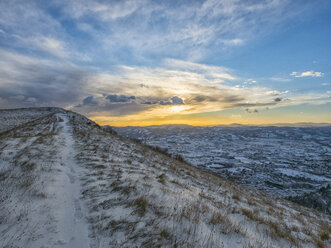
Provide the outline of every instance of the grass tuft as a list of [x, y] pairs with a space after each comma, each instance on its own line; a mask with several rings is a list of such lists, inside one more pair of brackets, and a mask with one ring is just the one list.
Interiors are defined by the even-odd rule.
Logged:
[[139, 197], [134, 201], [134, 205], [136, 209], [136, 211], [141, 217], [145, 215], [147, 211], [148, 203], [148, 202], [145, 196], [141, 196]]

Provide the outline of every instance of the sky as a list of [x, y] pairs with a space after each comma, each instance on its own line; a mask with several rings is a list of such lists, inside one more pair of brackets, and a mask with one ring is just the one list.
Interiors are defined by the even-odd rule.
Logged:
[[0, 0], [0, 109], [27, 107], [58, 106], [83, 114], [102, 125], [123, 126], [136, 125], [140, 126], [166, 124], [215, 125], [236, 123], [255, 125], [263, 124], [304, 122], [331, 123], [331, 0], [259, 0], [153, 1], [149, 0], [135, 1], [108, 1], [74, 0], [32, 1]]

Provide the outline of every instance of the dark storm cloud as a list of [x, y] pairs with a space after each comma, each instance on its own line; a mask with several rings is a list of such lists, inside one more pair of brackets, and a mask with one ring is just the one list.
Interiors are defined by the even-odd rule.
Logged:
[[183, 99], [177, 96], [173, 96], [170, 100], [158, 100], [160, 99], [147, 100], [141, 103], [141, 104], [150, 105], [183, 105], [184, 103]]
[[151, 105], [156, 104], [156, 102], [146, 101], [141, 103], [142, 104]]
[[175, 96], [171, 98], [173, 105], [180, 105], [184, 104], [183, 100], [180, 98], [176, 96]]
[[94, 98], [93, 96], [89, 96], [84, 99], [83, 100], [83, 105], [97, 105], [98, 103]]
[[180, 105], [184, 104], [183, 100], [180, 98], [176, 96], [173, 97], [169, 100], [171, 101], [162, 101], [162, 100], [158, 103], [161, 105]]
[[83, 103], [76, 106], [75, 107], [91, 106], [96, 106], [98, 105], [98, 101], [93, 98], [95, 97], [91, 96], [87, 96], [89, 97], [84, 98], [82, 102]]
[[123, 103], [130, 102], [136, 99], [136, 97], [135, 96], [131, 96], [121, 95], [112, 94], [107, 96], [106, 95], [106, 99], [110, 101], [108, 102], [115, 103]]

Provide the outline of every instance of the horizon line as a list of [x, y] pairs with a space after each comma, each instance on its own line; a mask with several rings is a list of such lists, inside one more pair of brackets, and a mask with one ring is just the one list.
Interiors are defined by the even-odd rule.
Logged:
[[136, 125], [116, 126], [110, 125], [108, 124], [99, 126], [107, 126], [120, 128], [123, 127], [144, 127], [165, 126], [182, 126], [203, 127], [207, 127], [228, 126], [272, 126], [293, 127], [322, 127], [331, 126], [331, 123], [319, 122], [297, 122], [293, 123], [277, 123], [257, 124], [247, 124], [236, 123], [226, 124], [206, 125], [194, 125], [182, 123], [170, 124], [165, 124], [145, 125]]

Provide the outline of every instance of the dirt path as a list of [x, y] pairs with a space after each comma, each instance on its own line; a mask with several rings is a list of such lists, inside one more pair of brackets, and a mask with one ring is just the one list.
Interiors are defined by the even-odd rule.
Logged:
[[58, 179], [55, 195], [57, 195], [56, 208], [57, 232], [57, 237], [55, 240], [55, 245], [63, 247], [79, 248], [90, 247], [88, 235], [88, 227], [85, 219], [85, 215], [82, 203], [80, 199], [80, 191], [81, 187], [79, 177], [83, 170], [75, 163], [74, 158], [75, 152], [73, 147], [74, 143], [72, 135], [72, 129], [70, 126], [68, 118], [65, 114], [58, 114], [58, 119], [62, 119], [61, 126], [62, 124], [62, 130], [59, 137], [63, 144], [61, 148], [61, 161], [62, 171]]

